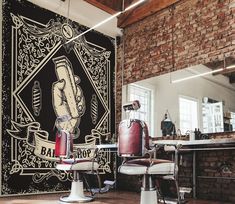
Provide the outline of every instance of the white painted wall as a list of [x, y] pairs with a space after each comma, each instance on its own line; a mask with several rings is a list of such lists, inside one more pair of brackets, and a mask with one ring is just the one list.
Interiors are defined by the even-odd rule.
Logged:
[[[197, 99], [199, 103], [199, 116], [200, 120], [199, 123], [202, 128], [202, 117], [201, 113], [202, 99], [204, 97], [208, 97], [215, 100], [225, 102], [224, 108], [224, 112], [229, 111], [235, 111], [235, 88], [228, 83], [228, 79], [222, 75], [218, 75], [217, 77], [211, 75], [206, 77], [200, 77], [182, 82], [176, 83], [171, 83], [172, 80], [176, 78], [184, 78], [188, 73], [185, 69], [180, 71], [170, 73], [172, 74], [167, 74], [155, 77], [138, 82], [137, 84], [142, 85], [147, 84], [147, 87], [154, 87], [155, 91], [155, 95], [154, 110], [154, 132], [155, 136], [161, 136], [160, 124], [165, 114], [166, 110], [168, 110], [172, 120], [175, 124], [177, 130], [179, 127], [179, 104], [178, 99], [180, 95], [186, 96]], [[196, 66], [192, 69], [195, 70]], [[202, 67], [196, 67], [199, 68], [204, 68]], [[126, 93], [122, 94], [125, 95]]]

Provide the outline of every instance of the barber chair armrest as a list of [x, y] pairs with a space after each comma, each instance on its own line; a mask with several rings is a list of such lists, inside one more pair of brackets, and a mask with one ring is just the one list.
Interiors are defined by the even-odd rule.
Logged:
[[[163, 146], [165, 151], [175, 151], [175, 150], [179, 151], [179, 150], [182, 146], [183, 145], [178, 143], [176, 144], [155, 144], [154, 147], [158, 149], [157, 150], [161, 149]], [[165, 148], [169, 147], [169, 149], [165, 149]]]
[[151, 149], [145, 149], [145, 155], [149, 155], [150, 160], [152, 160], [154, 157], [157, 150], [157, 148], [155, 146]]
[[167, 152], [174, 152], [174, 164], [175, 162], [174, 177], [177, 178], [178, 176], [178, 157], [179, 151], [182, 146], [182, 144], [172, 144], [168, 145], [164, 145], [164, 150]]
[[174, 152], [174, 159], [175, 167], [175, 171], [174, 175], [177, 176], [178, 172], [178, 157], [179, 151], [182, 146], [183, 145], [178, 143], [176, 144], [166, 144], [168, 145], [162, 144], [156, 144], [155, 146], [157, 150], [155, 151], [157, 151], [162, 148], [163, 148], [165, 152]]
[[178, 153], [179, 151], [182, 146], [181, 144], [156, 144], [154, 145], [155, 151], [161, 150], [160, 149], [164, 148], [164, 151], [167, 152], [173, 152], [173, 151]]

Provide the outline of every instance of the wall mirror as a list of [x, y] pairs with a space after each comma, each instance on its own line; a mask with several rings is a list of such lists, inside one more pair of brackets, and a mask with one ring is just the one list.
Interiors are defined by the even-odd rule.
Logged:
[[146, 121], [149, 127], [150, 133], [151, 136], [160, 137], [164, 134], [161, 125], [162, 121], [172, 121], [174, 125], [175, 131], [183, 135], [188, 131], [194, 131], [196, 127], [203, 133], [212, 133], [230, 131], [235, 131], [235, 84], [232, 78], [235, 67], [234, 65], [224, 68], [210, 69], [209, 67], [200, 64], [195, 66], [169, 73], [147, 79], [123, 86], [123, 90], [122, 103], [124, 104], [133, 100], [139, 100], [141, 104], [140, 110], [133, 112], [122, 113], [122, 118], [138, 118]]

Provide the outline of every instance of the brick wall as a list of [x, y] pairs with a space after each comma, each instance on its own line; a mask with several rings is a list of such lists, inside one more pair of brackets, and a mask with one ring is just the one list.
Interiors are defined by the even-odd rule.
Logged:
[[234, 192], [235, 184], [235, 150], [222, 150], [220, 151], [207, 151], [198, 152], [197, 157], [197, 176], [198, 174], [197, 183], [198, 187], [197, 188], [197, 196], [200, 198], [216, 200], [227, 201], [235, 203], [235, 190]]
[[[234, 189], [235, 185], [235, 150], [210, 150], [208, 151], [197, 151], [196, 155], [196, 183], [196, 192], [197, 198], [204, 199], [222, 201], [228, 202], [235, 203], [235, 193]], [[179, 159], [179, 186], [184, 187], [188, 187], [192, 188], [193, 179], [192, 170], [193, 167], [192, 152], [181, 153], [181, 159]], [[186, 193], [186, 197], [193, 197], [192, 191], [188, 196]]]
[[131, 25], [124, 29], [121, 41], [117, 48], [117, 88], [116, 92], [117, 110], [117, 125], [121, 117], [121, 84], [126, 84], [172, 71], [185, 68], [192, 65], [208, 63], [213, 61], [222, 60], [226, 57], [235, 56], [235, 8], [229, 8], [229, 4], [235, 1], [235, 0], [183, 0], [175, 5], [175, 9], [169, 8], [163, 10], [148, 17], [141, 21]]
[[[126, 84], [188, 67], [193, 65], [202, 64], [215, 61], [222, 60], [226, 57], [235, 57], [235, 8], [229, 8], [229, 4], [235, 2], [235, 0], [183, 0], [176, 4], [174, 9], [170, 8], [165, 9], [148, 17], [141, 21], [131, 25], [123, 30], [123, 34], [120, 43], [117, 47], [117, 65], [116, 88], [116, 107], [117, 111], [116, 120], [116, 124], [119, 124], [121, 117], [121, 90], [122, 84]], [[198, 178], [199, 183], [198, 190], [198, 196], [202, 198], [222, 200], [229, 200], [235, 203], [234, 186], [234, 180], [218, 179], [206, 179]], [[192, 159], [190, 155], [186, 155], [180, 171], [180, 180], [181, 186], [186, 186], [191, 187], [192, 179], [191, 171]], [[205, 169], [206, 161], [203, 161], [204, 158], [217, 158], [220, 151], [214, 155], [206, 155], [209, 153], [200, 153], [198, 163], [200, 164], [198, 171], [199, 175], [203, 174]], [[230, 154], [234, 154], [235, 150], [229, 150]], [[232, 159], [233, 168], [235, 169], [235, 163]], [[208, 163], [209, 166], [215, 163]]]

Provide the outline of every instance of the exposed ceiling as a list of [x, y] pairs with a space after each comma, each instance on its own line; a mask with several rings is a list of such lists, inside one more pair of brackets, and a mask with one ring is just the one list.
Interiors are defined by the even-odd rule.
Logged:
[[[79, 23], [88, 27], [92, 27], [95, 25], [108, 18], [112, 15], [126, 8], [139, 0], [27, 0], [37, 5], [69, 18]], [[181, 0], [146, 0], [140, 4], [136, 7], [130, 10], [107, 22], [101, 26], [97, 27], [96, 30], [112, 37], [115, 37], [121, 35], [121, 28], [123, 28], [165, 8]]]
[[121, 0], [83, 0], [101, 9], [102, 10], [106, 11], [107, 13], [114, 14], [119, 11], [120, 11], [124, 8], [128, 7], [130, 5], [136, 1], [134, 0], [123, 0], [125, 1]]
[[[88, 27], [92, 27], [98, 23], [111, 16], [110, 14], [96, 7], [91, 4], [86, 2], [83, 0], [64, 0], [66, 1], [58, 0], [27, 0], [41, 7], [56, 13], [72, 20]], [[115, 18], [108, 22], [103, 25], [96, 28], [96, 30], [109, 36], [114, 37], [120, 35], [121, 35], [121, 31], [117, 26], [117, 19]]]
[[[181, 0], [145, 0], [143, 3], [133, 9], [118, 16], [118, 21], [117, 26], [121, 28], [124, 28], [129, 25], [142, 19], [175, 3]], [[138, 1], [139, 0], [83, 0], [93, 5], [94, 6], [99, 8], [110, 14], [114, 14], [125, 9], [125, 8]]]

